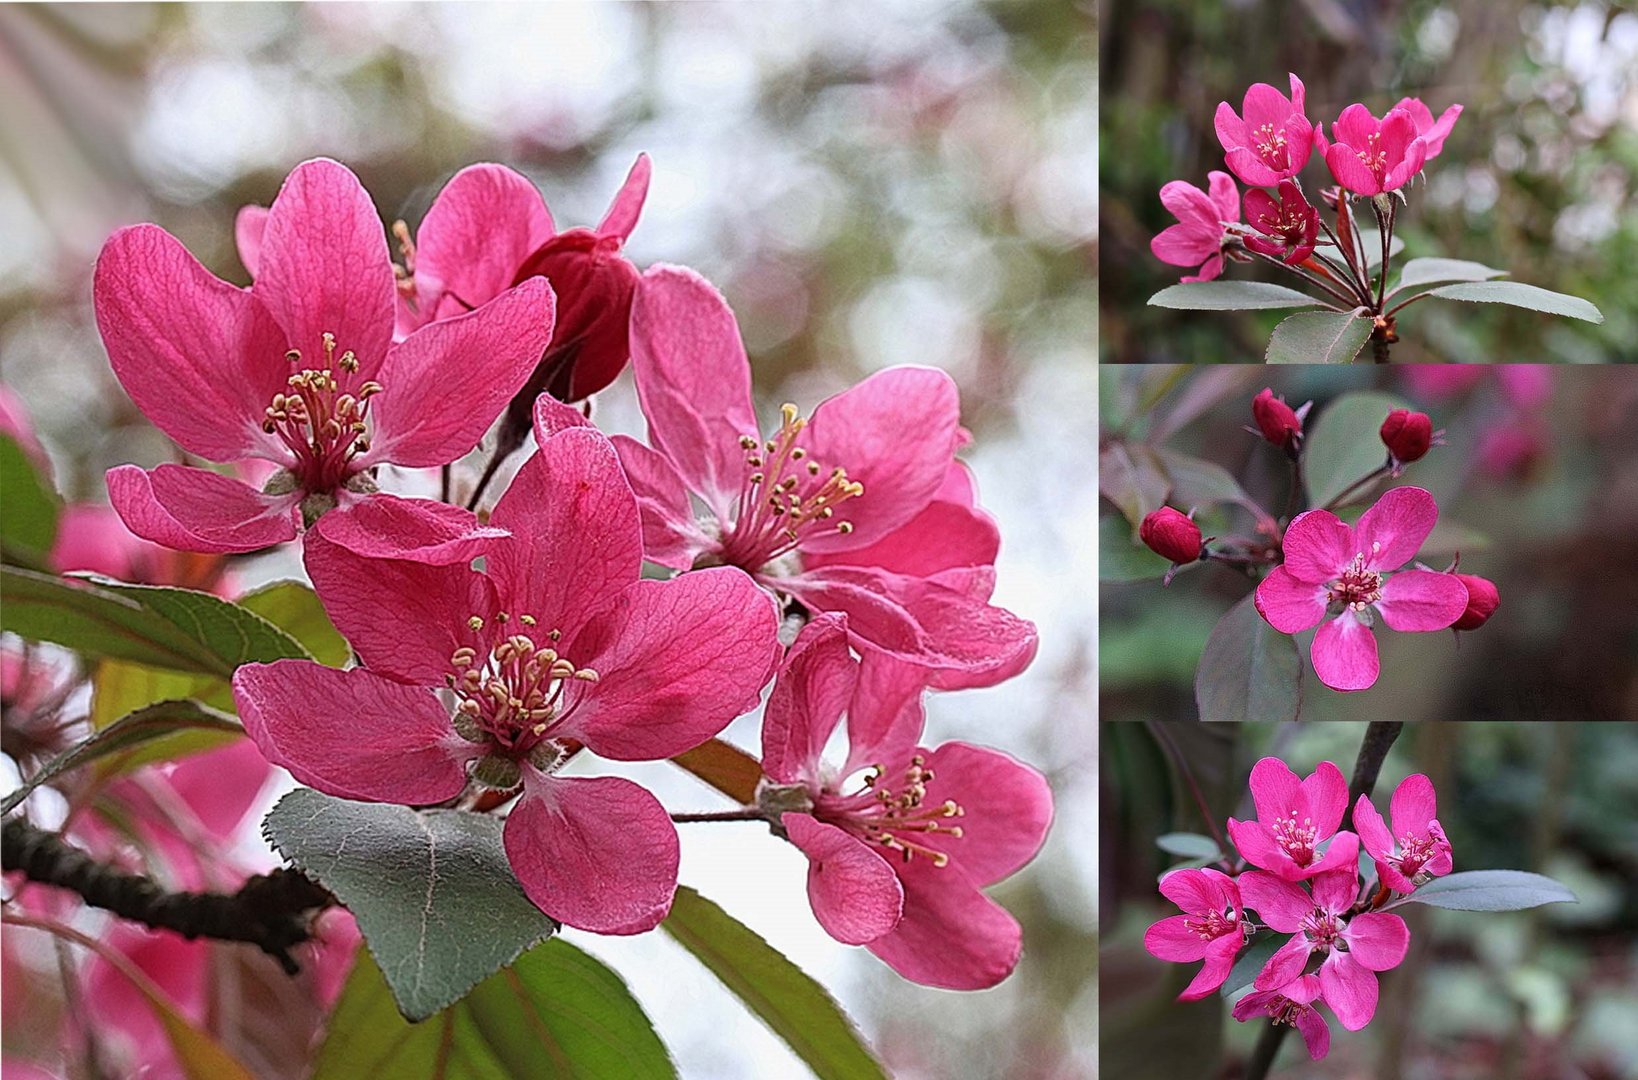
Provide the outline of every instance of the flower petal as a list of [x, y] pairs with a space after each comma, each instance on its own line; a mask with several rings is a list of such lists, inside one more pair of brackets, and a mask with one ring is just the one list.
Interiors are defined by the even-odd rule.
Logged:
[[96, 264], [93, 287], [96, 320], [114, 372], [129, 396], [154, 424], [188, 451], [217, 462], [251, 456], [289, 457], [261, 428], [265, 408], [289, 378], [284, 336], [263, 305], [247, 292], [211, 275], [172, 235], [152, 224], [118, 230], [105, 244]]
[[1376, 976], [1352, 958], [1349, 952], [1333, 952], [1321, 966], [1318, 974], [1325, 1002], [1330, 1006], [1346, 1030], [1357, 1031], [1367, 1025], [1374, 1015], [1378, 997], [1378, 984]]
[[1300, 880], [1304, 875], [1286, 850], [1278, 844], [1267, 827], [1257, 821], [1241, 821], [1231, 818], [1226, 821], [1230, 839], [1241, 856], [1248, 862], [1287, 880]]
[[1210, 171], [1208, 175], [1209, 197], [1215, 209], [1220, 227], [1222, 222], [1239, 222], [1241, 214], [1241, 209], [1239, 189], [1230, 174], [1220, 171]]
[[1332, 838], [1322, 857], [1310, 864], [1304, 871], [1303, 877], [1311, 877], [1331, 871], [1342, 869], [1349, 870], [1357, 876], [1358, 870], [1357, 866], [1359, 847], [1358, 837], [1353, 832], [1341, 831]]
[[1298, 816], [1308, 816], [1301, 781], [1284, 761], [1275, 757], [1270, 756], [1258, 759], [1250, 772], [1248, 784], [1253, 797], [1259, 822], [1268, 825], [1301, 811]]
[[1022, 951], [1022, 933], [1018, 922], [1003, 908], [966, 880], [953, 866], [935, 868], [929, 860], [912, 860], [897, 867], [904, 894], [904, 916], [892, 932], [867, 944], [868, 949], [906, 979], [925, 985], [956, 990], [984, 989], [997, 984], [1013, 972]]
[[613, 199], [603, 218], [595, 230], [598, 235], [618, 238], [622, 243], [627, 239], [637, 223], [647, 196], [652, 168], [649, 156], [640, 152], [622, 186]]
[[1241, 874], [1236, 880], [1243, 903], [1247, 909], [1256, 911], [1263, 921], [1279, 933], [1295, 933], [1302, 922], [1314, 909], [1314, 902], [1308, 893], [1298, 884], [1271, 873], [1253, 870]]
[[1328, 837], [1335, 833], [1347, 808], [1348, 785], [1339, 768], [1331, 761], [1320, 761], [1311, 775], [1302, 780], [1301, 787], [1318, 839]]
[[320, 517], [314, 528], [327, 540], [357, 555], [373, 559], [396, 559], [438, 565], [468, 565], [476, 558], [486, 554], [493, 543], [510, 535], [503, 529], [479, 524], [475, 514], [462, 508], [428, 499], [408, 499], [386, 493], [377, 493], [348, 502]]
[[255, 277], [259, 264], [260, 252], [269, 212], [268, 208], [248, 203], [237, 212], [235, 219], [235, 244], [242, 264], [251, 277]]
[[1393, 854], [1396, 844], [1393, 836], [1368, 795], [1362, 794], [1355, 803], [1352, 820], [1354, 828], [1368, 854], [1379, 862]]
[[642, 580], [628, 587], [608, 606], [588, 620], [572, 639], [565, 635], [563, 651], [576, 665], [598, 671], [598, 682], [580, 685], [572, 708], [560, 726], [560, 734], [578, 738], [599, 755], [618, 760], [654, 760], [679, 754], [718, 734], [730, 721], [754, 707], [778, 657], [777, 616], [771, 598], [738, 569], [724, 567], [691, 572], [669, 581]]
[[804, 552], [804, 565], [808, 567], [842, 564], [871, 566], [915, 577], [925, 577], [956, 567], [993, 566], [999, 550], [999, 529], [990, 515], [969, 505], [935, 499], [913, 518], [872, 544], [839, 553]]
[[1188, 926], [1190, 919], [1184, 914], [1161, 919], [1150, 926], [1144, 935], [1144, 948], [1152, 955], [1161, 960], [1185, 963], [1197, 961], [1204, 957], [1211, 940], [1203, 937]]
[[1437, 818], [1437, 807], [1435, 790], [1429, 777], [1418, 773], [1406, 777], [1398, 786], [1391, 797], [1390, 810], [1395, 836], [1426, 836], [1429, 831], [1429, 824]]
[[1282, 633], [1294, 634], [1315, 626], [1325, 618], [1329, 599], [1329, 590], [1326, 585], [1300, 581], [1282, 565], [1274, 568], [1256, 589], [1254, 603], [1257, 610], [1272, 627]]
[[669, 459], [626, 435], [614, 435], [611, 440], [619, 457], [621, 466], [637, 500], [642, 530], [644, 559], [676, 571], [687, 569], [699, 554], [711, 547], [712, 541], [705, 535], [694, 515], [687, 487]]
[[305, 367], [325, 367], [324, 333], [333, 334], [337, 351], [353, 350], [359, 366], [345, 385], [354, 386], [375, 378], [385, 359], [394, 328], [396, 287], [382, 224], [371, 199], [350, 169], [330, 159], [314, 159], [297, 166], [287, 177], [270, 210], [253, 290], [284, 332], [286, 347], [300, 350]]
[[1186, 913], [1203, 914], [1210, 912], [1221, 913], [1232, 898], [1239, 907], [1238, 890], [1234, 880], [1210, 868], [1185, 868], [1168, 873], [1159, 881], [1159, 891]]
[[509, 289], [525, 259], [554, 234], [553, 220], [538, 189], [530, 180], [506, 166], [484, 163], [465, 167], [453, 176], [435, 198], [417, 230], [413, 280], [419, 304], [411, 325], [416, 326], [474, 310]]
[[1374, 606], [1389, 627], [1402, 632], [1426, 632], [1448, 628], [1462, 616], [1468, 604], [1469, 597], [1466, 588], [1455, 575], [1436, 571], [1410, 570], [1391, 575], [1383, 584], [1380, 597]]
[[1150, 240], [1151, 252], [1162, 262], [1176, 266], [1195, 266], [1217, 253], [1221, 239], [1221, 229], [1210, 236], [1205, 236], [1197, 226], [1190, 224], [1170, 225]]
[[949, 742], [922, 754], [932, 775], [923, 805], [934, 808], [947, 801], [959, 807], [960, 817], [951, 820], [963, 830], [959, 838], [943, 832], [928, 832], [918, 838], [929, 847], [947, 853], [966, 878], [980, 886], [995, 883], [1018, 871], [1039, 853], [1052, 819], [1054, 801], [1044, 775], [1005, 753], [960, 742]]
[[1349, 919], [1343, 935], [1355, 960], [1369, 970], [1379, 972], [1398, 966], [1404, 959], [1408, 949], [1409, 937], [1408, 927], [1401, 917], [1392, 913], [1366, 912]]
[[1359, 890], [1357, 862], [1351, 866], [1328, 870], [1314, 875], [1310, 880], [1311, 895], [1314, 906], [1331, 914], [1341, 914], [1349, 909], [1357, 898]]
[[762, 730], [763, 771], [773, 780], [786, 783], [820, 779], [820, 756], [852, 698], [858, 678], [858, 665], [849, 652], [845, 618], [822, 613], [803, 628], [787, 653], [764, 711]]
[[1207, 996], [1222, 986], [1230, 974], [1236, 957], [1244, 942], [1243, 936], [1236, 932], [1215, 938], [1209, 944], [1205, 952], [1205, 962], [1188, 985], [1179, 995], [1178, 1001], [1198, 1000]]
[[727, 521], [747, 471], [741, 437], [757, 437], [759, 430], [752, 404], [749, 368], [735, 318], [720, 294], [701, 276], [685, 267], [651, 266], [635, 290], [630, 323], [631, 360], [640, 403], [648, 424], [650, 445], [669, 459], [692, 490], [701, 495], [720, 521]]
[[1406, 486], [1392, 489], [1384, 494], [1361, 516], [1354, 530], [1355, 551], [1366, 555], [1366, 569], [1395, 570], [1412, 559], [1425, 541], [1437, 522], [1438, 510], [1432, 494], [1422, 488]]
[[1332, 513], [1324, 510], [1312, 510], [1298, 515], [1286, 529], [1283, 541], [1284, 569], [1302, 583], [1325, 584], [1334, 580], [1349, 563], [1359, 548], [1353, 531]]
[[1334, 690], [1351, 691], [1368, 689], [1377, 679], [1380, 669], [1374, 633], [1360, 622], [1351, 610], [1346, 610], [1337, 617], [1322, 624], [1315, 636], [1311, 651], [1311, 657], [1316, 674], [1322, 683]]
[[902, 916], [904, 892], [891, 866], [881, 855], [842, 829], [818, 821], [806, 814], [786, 813], [780, 818], [790, 840], [808, 857], [807, 892], [815, 916], [830, 936], [847, 945], [863, 945], [892, 931]]
[[647, 790], [624, 778], [547, 776], [525, 766], [525, 793], [506, 820], [502, 839], [509, 860], [526, 894], [540, 909], [566, 925], [598, 933], [625, 935], [654, 929], [668, 912], [677, 886], [679, 843], [675, 828], [663, 807]]
[[1329, 1025], [1315, 1007], [1300, 1010], [1294, 1022], [1301, 1035], [1311, 1060], [1322, 1060], [1328, 1055], [1330, 1043]]
[[431, 690], [396, 683], [364, 669], [336, 670], [307, 660], [281, 660], [271, 664], [246, 664], [233, 673], [233, 695], [247, 732], [270, 762], [286, 767], [297, 780], [326, 793], [349, 799], [415, 805], [441, 802], [458, 794], [466, 784], [465, 761], [476, 755], [476, 747], [456, 736], [445, 708]]
[[1253, 981], [1257, 990], [1275, 990], [1300, 977], [1312, 952], [1312, 943], [1305, 933], [1297, 932], [1272, 955]]
[[296, 538], [300, 493], [267, 496], [236, 480], [207, 470], [167, 464], [148, 472], [129, 464], [110, 469], [106, 477], [110, 501], [127, 527], [138, 536], [175, 550], [220, 553], [255, 551]]
[[1326, 163], [1336, 181], [1346, 190], [1360, 195], [1373, 195], [1381, 193], [1382, 185], [1376, 176], [1360, 159], [1353, 146], [1346, 142], [1338, 141], [1329, 145], [1324, 153]]
[[[925, 669], [876, 653], [865, 653], [859, 663], [857, 680], [847, 711], [846, 725], [849, 753], [841, 772], [847, 775], [883, 762], [908, 760], [921, 738], [925, 725], [924, 692], [929, 684], [929, 674]], [[834, 616], [821, 615], [816, 618], [830, 618]]]

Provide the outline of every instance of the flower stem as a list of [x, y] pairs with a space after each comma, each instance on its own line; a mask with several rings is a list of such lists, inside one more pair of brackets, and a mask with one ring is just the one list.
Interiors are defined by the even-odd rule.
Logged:
[[1359, 489], [1366, 487], [1391, 471], [1390, 464], [1384, 464], [1352, 483], [1341, 492], [1326, 503], [1321, 509], [1332, 511], [1346, 504], [1349, 498]]
[[1358, 306], [1356, 297], [1351, 297], [1331, 285], [1318, 275], [1287, 263], [1282, 260], [1247, 248], [1247, 252], [1255, 257], [1299, 276], [1320, 288], [1336, 300], [1351, 307]]
[[676, 823], [767, 821], [767, 817], [762, 811], [754, 807], [745, 807], [736, 810], [694, 813], [671, 813], [671, 820]]

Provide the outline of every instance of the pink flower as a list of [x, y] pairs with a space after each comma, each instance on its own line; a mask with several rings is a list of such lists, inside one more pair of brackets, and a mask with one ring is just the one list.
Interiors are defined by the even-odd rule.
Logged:
[[1319, 212], [1304, 197], [1300, 189], [1292, 180], [1282, 180], [1279, 185], [1280, 200], [1276, 200], [1260, 189], [1249, 190], [1245, 196], [1246, 221], [1263, 236], [1247, 236], [1244, 242], [1250, 250], [1272, 257], [1282, 258], [1289, 265], [1300, 265], [1313, 254], [1319, 230]]
[[[505, 849], [524, 891], [546, 913], [568, 925], [604, 933], [634, 934], [655, 927], [669, 909], [677, 881], [678, 839], [666, 811], [649, 792], [624, 778], [561, 776], [558, 770], [583, 746], [610, 760], [657, 760], [697, 746], [754, 705], [774, 663], [776, 614], [766, 595], [737, 570], [706, 570], [671, 581], [639, 580], [642, 556], [637, 506], [608, 439], [584, 427], [545, 435], [494, 510], [493, 523], [511, 534], [488, 542], [485, 569], [361, 557], [317, 531], [306, 539], [306, 565], [325, 607], [366, 666], [343, 672], [300, 660], [242, 666], [232, 680], [240, 717], [267, 757], [313, 788], [346, 798], [420, 805], [451, 799], [467, 785], [469, 762], [480, 784], [523, 794], [505, 823]], [[453, 719], [439, 692], [456, 702]]]
[[1322, 995], [1318, 976], [1305, 975], [1276, 990], [1263, 991], [1257, 990], [1244, 996], [1235, 1003], [1231, 1013], [1237, 1021], [1243, 1022], [1255, 1016], [1269, 1015], [1275, 1024], [1289, 1024], [1300, 1032], [1312, 1060], [1320, 1060], [1327, 1056], [1330, 1042], [1329, 1025], [1318, 1011], [1316, 1000]]
[[169, 547], [204, 552], [246, 552], [295, 538], [303, 518], [309, 523], [332, 507], [354, 505], [374, 489], [369, 470], [388, 462], [412, 468], [446, 464], [470, 451], [532, 370], [551, 335], [553, 299], [544, 281], [531, 281], [504, 293], [478, 311], [429, 326], [394, 344], [394, 283], [384, 235], [369, 197], [349, 169], [320, 158], [293, 170], [268, 214], [253, 288], [239, 289], [210, 275], [170, 234], [152, 224], [124, 228], [110, 237], [97, 263], [94, 287], [97, 321], [115, 373], [139, 408], [186, 451], [216, 462], [265, 458], [281, 468], [262, 491], [208, 470], [164, 464], [150, 471], [123, 465], [108, 472], [110, 499], [133, 533]]
[[[994, 524], [972, 506], [973, 486], [952, 455], [965, 441], [954, 380], [938, 369], [905, 366], [886, 369], [821, 403], [808, 420], [786, 404], [777, 430], [761, 438], [751, 396], [749, 367], [733, 314], [711, 285], [690, 270], [651, 267], [638, 287], [632, 315], [633, 371], [649, 434], [649, 446], [619, 435], [614, 441], [642, 510], [645, 557], [675, 570], [722, 565], [737, 567], [781, 598], [792, 598], [811, 612], [846, 611], [852, 640], [862, 649], [933, 671], [941, 688], [994, 684], [1026, 667], [1035, 650], [1034, 626], [989, 603], [996, 538]], [[543, 399], [536, 423], [585, 423]], [[692, 492], [708, 516], [696, 521]]]
[[1426, 160], [1431, 160], [1440, 154], [1445, 140], [1463, 109], [1461, 104], [1452, 105], [1435, 121], [1428, 106], [1418, 98], [1404, 97], [1393, 108], [1405, 111], [1410, 115], [1414, 123], [1416, 135], [1426, 143]]
[[112, 506], [83, 503], [64, 506], [48, 563], [57, 573], [90, 572], [133, 583], [168, 585], [228, 595], [232, 582], [227, 573], [227, 559], [220, 554], [177, 551], [138, 536], [128, 529]]
[[1215, 115], [1216, 133], [1226, 153], [1225, 164], [1244, 184], [1256, 186], [1272, 186], [1300, 172], [1312, 154], [1314, 125], [1305, 118], [1305, 88], [1297, 75], [1289, 74], [1290, 99], [1268, 83], [1253, 84], [1244, 95], [1241, 115], [1237, 115], [1227, 101], [1220, 102]]
[[1448, 574], [1418, 569], [1392, 573], [1412, 559], [1437, 522], [1437, 507], [1430, 493], [1414, 486], [1388, 490], [1352, 529], [1327, 510], [1313, 510], [1296, 516], [1284, 536], [1284, 561], [1257, 587], [1255, 605], [1266, 621], [1281, 633], [1295, 633], [1320, 625], [1310, 650], [1315, 672], [1326, 686], [1342, 691], [1363, 690], [1375, 684], [1380, 668], [1372, 626], [1374, 609], [1396, 631], [1423, 632], [1449, 628], [1468, 604], [1466, 590]]
[[1436, 818], [1436, 797], [1432, 783], [1425, 774], [1413, 774], [1400, 783], [1392, 796], [1390, 810], [1393, 827], [1391, 832], [1367, 795], [1362, 794], [1355, 805], [1353, 820], [1363, 845], [1374, 860], [1380, 881], [1397, 892], [1409, 894], [1417, 887], [1419, 875], [1422, 881], [1450, 873], [1453, 867], [1451, 846]]
[[1239, 853], [1249, 862], [1288, 881], [1300, 881], [1337, 868], [1355, 865], [1358, 853], [1358, 839], [1352, 832], [1337, 832], [1347, 805], [1347, 784], [1335, 764], [1322, 761], [1308, 777], [1300, 780], [1279, 758], [1265, 757], [1257, 762], [1250, 774], [1250, 787], [1257, 813], [1257, 820], [1243, 822], [1230, 818], [1227, 823], [1229, 834]]
[[1272, 930], [1293, 935], [1269, 960], [1253, 985], [1260, 991], [1279, 990], [1301, 977], [1311, 956], [1317, 952], [1324, 958], [1317, 973], [1323, 997], [1346, 1029], [1357, 1032], [1375, 1015], [1378, 988], [1375, 972], [1387, 971], [1402, 962], [1408, 948], [1409, 930], [1400, 916], [1379, 912], [1365, 912], [1348, 916], [1359, 894], [1357, 865], [1321, 873], [1312, 880], [1312, 894], [1292, 882], [1261, 871], [1249, 871], [1238, 878], [1243, 900]]
[[1151, 240], [1151, 251], [1160, 261], [1177, 266], [1199, 266], [1198, 273], [1180, 278], [1183, 283], [1210, 281], [1221, 275], [1223, 268], [1223, 250], [1234, 234], [1225, 225], [1240, 221], [1240, 198], [1234, 180], [1226, 173], [1215, 171], [1208, 173], [1210, 195], [1183, 181], [1171, 181], [1160, 189], [1160, 199], [1165, 208], [1178, 218], [1178, 223], [1165, 229]]
[[1182, 869], [1167, 875], [1159, 884], [1160, 892], [1175, 903], [1185, 914], [1165, 918], [1148, 927], [1144, 940], [1146, 951], [1162, 960], [1190, 963], [1204, 958], [1205, 962], [1178, 1000], [1196, 1000], [1207, 996], [1224, 983], [1245, 940], [1244, 910], [1235, 880], [1213, 869]]
[[[981, 890], [1015, 873], [1035, 856], [1044, 840], [1052, 815], [1052, 796], [1041, 773], [1000, 752], [953, 741], [930, 750], [917, 746], [922, 730], [921, 685], [857, 662], [849, 653], [845, 619], [829, 614], [813, 618], [793, 644], [769, 699], [763, 725], [763, 767], [770, 781], [759, 798], [809, 860], [808, 895], [816, 917], [828, 933], [843, 943], [864, 945], [906, 979], [948, 989], [980, 989], [997, 984], [1013, 970], [1021, 952], [1021, 930], [1016, 920]], [[820, 756], [846, 711], [848, 758], [839, 769], [826, 766]]]
[[1392, 109], [1379, 121], [1364, 105], [1355, 103], [1346, 108], [1332, 127], [1334, 139], [1324, 148], [1325, 158], [1332, 175], [1342, 187], [1357, 194], [1370, 196], [1398, 190], [1423, 167], [1429, 144], [1418, 136], [1412, 114], [1401, 109]]

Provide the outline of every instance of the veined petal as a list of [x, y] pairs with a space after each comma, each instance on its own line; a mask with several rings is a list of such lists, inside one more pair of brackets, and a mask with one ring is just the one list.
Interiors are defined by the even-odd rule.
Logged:
[[510, 288], [524, 260], [555, 233], [552, 218], [538, 189], [526, 177], [503, 165], [484, 163], [465, 167], [452, 177], [435, 198], [416, 234], [414, 278], [419, 305], [414, 326], [476, 309]]
[[1255, 989], [1266, 991], [1275, 990], [1300, 977], [1312, 952], [1312, 944], [1307, 935], [1299, 931], [1280, 947], [1269, 959], [1254, 980]]
[[1282, 173], [1273, 169], [1248, 145], [1237, 145], [1226, 150], [1225, 163], [1235, 176], [1248, 185], [1259, 186], [1271, 186], [1277, 184], [1282, 177]]
[[1321, 857], [1304, 870], [1304, 877], [1311, 877], [1337, 870], [1347, 870], [1354, 874], [1357, 882], [1359, 842], [1358, 838], [1353, 832], [1341, 831], [1334, 836]]
[[1359, 621], [1351, 610], [1344, 610], [1339, 616], [1322, 624], [1313, 641], [1311, 656], [1315, 671], [1322, 683], [1334, 690], [1351, 691], [1368, 689], [1377, 679], [1380, 669], [1374, 633]]
[[1147, 952], [1159, 959], [1171, 962], [1188, 963], [1203, 959], [1211, 939], [1204, 938], [1188, 926], [1190, 919], [1187, 915], [1178, 915], [1162, 919], [1151, 925], [1144, 934], [1144, 946]]
[[1294, 933], [1314, 908], [1314, 902], [1306, 891], [1298, 884], [1271, 873], [1253, 870], [1242, 874], [1236, 879], [1245, 908], [1256, 911], [1263, 922], [1279, 933]]
[[1284, 570], [1302, 583], [1325, 584], [1335, 579], [1360, 549], [1354, 531], [1327, 510], [1311, 510], [1298, 515], [1288, 526], [1283, 539]]
[[648, 192], [652, 168], [651, 161], [647, 153], [639, 153], [622, 186], [613, 199], [603, 218], [595, 230], [599, 236], [613, 236], [624, 242], [636, 226]]
[[1422, 488], [1406, 486], [1392, 489], [1384, 494], [1361, 516], [1353, 532], [1357, 551], [1366, 555], [1366, 569], [1389, 571], [1397, 569], [1414, 557], [1437, 523], [1438, 511], [1433, 496]]
[[320, 517], [314, 529], [327, 540], [357, 555], [373, 559], [394, 559], [438, 565], [468, 565], [476, 558], [486, 554], [493, 542], [510, 536], [504, 529], [480, 525], [474, 513], [456, 506], [427, 499], [411, 499], [385, 493], [377, 493], [348, 502]]
[[1226, 822], [1230, 838], [1239, 854], [1250, 863], [1274, 874], [1283, 879], [1293, 881], [1300, 880], [1304, 875], [1286, 850], [1280, 846], [1266, 826], [1257, 821], [1241, 821], [1231, 818]]
[[1323, 838], [1335, 833], [1347, 808], [1348, 785], [1339, 768], [1331, 761], [1320, 761], [1312, 774], [1301, 781], [1302, 791], [1318, 837]]
[[1312, 1060], [1316, 1061], [1324, 1059], [1328, 1054], [1330, 1043], [1329, 1025], [1315, 1007], [1300, 1010], [1294, 1022], [1304, 1041], [1305, 1046]]
[[1329, 590], [1326, 585], [1300, 581], [1282, 565], [1274, 568], [1256, 589], [1254, 603], [1257, 610], [1272, 627], [1282, 633], [1294, 634], [1318, 625], [1325, 618], [1329, 600]]
[[1437, 817], [1436, 794], [1431, 780], [1424, 774], [1417, 773], [1406, 777], [1395, 790], [1391, 798], [1390, 811], [1396, 836], [1421, 836], [1429, 833], [1429, 826]]
[[1206, 868], [1185, 868], [1168, 873], [1159, 881], [1159, 892], [1185, 912], [1198, 915], [1210, 912], [1222, 912], [1232, 898], [1239, 907], [1237, 886], [1233, 880], [1217, 871]]
[[919, 838], [930, 847], [946, 853], [974, 885], [989, 885], [1012, 875], [1034, 858], [1043, 843], [1052, 818], [1054, 803], [1044, 775], [1003, 752], [952, 741], [923, 754], [933, 779], [928, 782], [924, 806], [936, 807], [948, 800], [960, 808], [961, 816], [951, 821], [963, 830], [959, 839], [944, 833], [926, 833]]
[[1326, 958], [1318, 973], [1324, 999], [1347, 1030], [1356, 1031], [1366, 1026], [1375, 1014], [1378, 996], [1378, 984], [1376, 975], [1353, 959], [1349, 952], [1333, 952]]
[[1221, 239], [1220, 229], [1214, 236], [1205, 236], [1197, 226], [1190, 224], [1171, 225], [1152, 238], [1150, 243], [1151, 251], [1159, 261], [1176, 266], [1197, 266], [1203, 259], [1216, 255]]
[[1259, 821], [1266, 825], [1280, 820], [1300, 810], [1298, 816], [1309, 817], [1301, 780], [1282, 759], [1269, 756], [1258, 760], [1251, 770], [1248, 785], [1253, 797]]
[[642, 530], [644, 559], [670, 569], [682, 570], [691, 566], [696, 557], [713, 543], [705, 534], [694, 515], [686, 485], [669, 459], [626, 435], [614, 435], [611, 440], [619, 457], [621, 466], [636, 498]]
[[1240, 222], [1241, 207], [1239, 190], [1232, 177], [1227, 173], [1215, 170], [1208, 173], [1208, 194], [1218, 216], [1220, 228], [1222, 222]]
[[1361, 161], [1353, 146], [1345, 142], [1339, 141], [1329, 144], [1324, 153], [1326, 163], [1334, 178], [1345, 190], [1362, 195], [1374, 195], [1382, 192], [1382, 186], [1376, 175]]
[[148, 472], [128, 464], [109, 470], [106, 479], [111, 504], [127, 527], [138, 536], [176, 550], [216, 553], [252, 552], [296, 538], [300, 492], [274, 496], [265, 495], [236, 480], [207, 470], [167, 464]]
[[269, 212], [267, 208], [248, 203], [237, 212], [235, 219], [235, 244], [242, 264], [251, 277], [255, 277], [259, 264], [260, 252]]
[[871, 566], [914, 577], [928, 577], [943, 571], [962, 567], [994, 565], [999, 549], [999, 528], [989, 514], [970, 505], [936, 499], [911, 520], [870, 545], [838, 553], [804, 552], [804, 565], [810, 568], [838, 564]]
[[1436, 571], [1410, 570], [1394, 574], [1383, 583], [1380, 599], [1374, 605], [1388, 626], [1402, 632], [1425, 632], [1448, 628], [1464, 613], [1469, 599], [1466, 588], [1455, 575]]
[[790, 839], [808, 858], [807, 892], [814, 914], [827, 933], [844, 944], [861, 945], [876, 940], [889, 932], [900, 922], [904, 900], [903, 890], [890, 864], [871, 848], [843, 830], [800, 813], [784, 813], [780, 819]]
[[786, 656], [764, 710], [762, 729], [762, 759], [764, 772], [775, 781], [790, 783], [820, 777], [820, 755], [852, 699], [858, 676], [858, 665], [849, 651], [845, 617], [821, 613], [802, 629]]
[[1013, 972], [1022, 951], [1021, 928], [1007, 911], [964, 878], [954, 866], [934, 867], [929, 860], [913, 860], [897, 867], [904, 894], [904, 915], [894, 930], [865, 946], [902, 976], [920, 984], [948, 989], [973, 990], [994, 986]]
[[842, 771], [848, 775], [877, 763], [907, 760], [921, 739], [925, 725], [924, 691], [928, 688], [930, 675], [927, 670], [872, 651], [862, 656], [846, 720], [849, 754]]
[[1394, 838], [1368, 795], [1362, 794], [1355, 803], [1352, 820], [1354, 828], [1368, 854], [1380, 862], [1393, 854], [1396, 846]]
[[466, 784], [465, 764], [478, 750], [455, 734], [448, 713], [431, 690], [391, 681], [364, 669], [336, 670], [307, 660], [281, 660], [271, 664], [246, 664], [232, 676], [234, 698], [247, 732], [270, 762], [283, 766], [301, 782], [329, 794], [357, 800], [417, 805], [441, 802], [458, 794]]
[[1379, 972], [1398, 966], [1403, 960], [1408, 950], [1409, 936], [1408, 927], [1400, 916], [1391, 913], [1365, 912], [1350, 918], [1342, 934], [1355, 960], [1368, 970]]
[[654, 929], [669, 911], [677, 883], [679, 844], [675, 828], [663, 807], [647, 790], [624, 778], [547, 776], [525, 766], [525, 794], [508, 816], [502, 837], [507, 856], [526, 894], [541, 910], [566, 925], [598, 933], [626, 935]]
[[1342, 914], [1350, 908], [1356, 899], [1359, 891], [1357, 862], [1352, 865], [1317, 873], [1310, 880], [1311, 893], [1314, 906], [1331, 914]]

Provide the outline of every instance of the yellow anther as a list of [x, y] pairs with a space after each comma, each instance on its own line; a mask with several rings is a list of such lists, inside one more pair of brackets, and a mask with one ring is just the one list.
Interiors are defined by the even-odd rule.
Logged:
[[467, 620], [467, 624], [471, 630], [475, 631], [483, 629], [484, 621], [481, 616], [474, 615]]
[[523, 614], [519, 616], [519, 621], [528, 626], [534, 626], [537, 624], [537, 620], [531, 615]]

